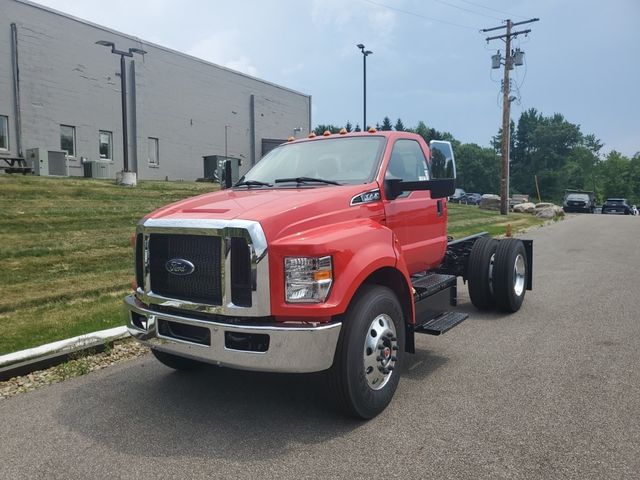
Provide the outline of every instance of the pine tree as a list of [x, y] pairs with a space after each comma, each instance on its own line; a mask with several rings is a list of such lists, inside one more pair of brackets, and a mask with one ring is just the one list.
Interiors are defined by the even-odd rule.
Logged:
[[356, 124], [354, 131], [357, 132], [361, 132], [361, 128], [360, 128], [359, 124]]
[[390, 120], [388, 116], [385, 116], [383, 120], [383, 124], [382, 125], [381, 130], [386, 131], [391, 131], [392, 129], [392, 125]]
[[405, 131], [405, 128], [403, 123], [401, 119], [399, 117], [394, 127], [394, 129], [397, 131]]
[[348, 122], [347, 120], [347, 122], [345, 126], [346, 131], [348, 132], [352, 132], [352, 125], [349, 120]]

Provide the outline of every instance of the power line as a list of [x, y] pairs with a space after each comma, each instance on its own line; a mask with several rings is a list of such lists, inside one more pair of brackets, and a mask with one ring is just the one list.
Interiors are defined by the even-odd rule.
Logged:
[[525, 19], [527, 17], [511, 14], [507, 12], [493, 8], [489, 7], [476, 3], [466, 0], [458, 0], [467, 4], [482, 8], [499, 13], [509, 16], [514, 17]]
[[454, 8], [456, 8], [463, 11], [469, 12], [473, 14], [496, 20], [501, 20], [501, 18], [491, 15], [480, 13], [470, 9], [463, 7], [447, 2], [443, 0], [432, 0], [432, 1]]
[[471, 30], [476, 30], [477, 32], [477, 27], [473, 27], [468, 25], [464, 25], [440, 19], [420, 14], [406, 10], [380, 3], [370, 0], [361, 0], [367, 3], [374, 5], [378, 7], [384, 8], [402, 13], [424, 19], [454, 26]]

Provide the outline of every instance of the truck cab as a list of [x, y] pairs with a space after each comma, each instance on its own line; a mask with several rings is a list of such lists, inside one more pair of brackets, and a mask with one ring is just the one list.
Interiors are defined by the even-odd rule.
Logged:
[[418, 135], [405, 132], [378, 132], [372, 129], [367, 132], [314, 135], [286, 143], [273, 150], [235, 184], [223, 190], [170, 204], [141, 219], [136, 232], [135, 290], [125, 300], [129, 333], [148, 346], [160, 361], [175, 369], [199, 368], [204, 362], [224, 367], [277, 372], [313, 372], [327, 370], [335, 398], [346, 412], [364, 418], [372, 418], [386, 407], [394, 393], [405, 354], [415, 351], [414, 333], [440, 334], [463, 321], [468, 315], [449, 310], [456, 304], [457, 276], [468, 280], [472, 300], [478, 307], [517, 311], [531, 282], [531, 244], [518, 241], [498, 242], [481, 234], [454, 242], [447, 241], [447, 198], [455, 189], [455, 160], [449, 142], [432, 142], [431, 147]]

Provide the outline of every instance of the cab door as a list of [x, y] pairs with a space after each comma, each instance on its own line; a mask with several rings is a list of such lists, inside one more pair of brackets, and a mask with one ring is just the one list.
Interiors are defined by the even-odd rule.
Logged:
[[[385, 199], [384, 204], [387, 226], [393, 230], [399, 242], [410, 274], [439, 266], [443, 258], [447, 243], [446, 230], [446, 199], [432, 199], [429, 191], [409, 191], [392, 200]], [[385, 174], [385, 178], [398, 178], [404, 181], [418, 181], [429, 180], [429, 171], [426, 153], [418, 141], [409, 139], [397, 139], [393, 145], [390, 157]]]

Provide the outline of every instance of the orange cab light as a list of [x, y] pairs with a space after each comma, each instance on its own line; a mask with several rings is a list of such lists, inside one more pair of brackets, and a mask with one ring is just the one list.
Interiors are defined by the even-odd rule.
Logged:
[[314, 280], [316, 281], [327, 280], [331, 279], [331, 271], [327, 270], [322, 270], [314, 272]]
[[342, 128], [339, 133], [341, 135], [347, 134], [348, 133], [346, 129], [347, 128]]
[[323, 136], [330, 136], [331, 134], [332, 133], [328, 130], [326, 130], [325, 132], [324, 130]]
[[135, 279], [131, 280], [131, 288], [134, 292], [135, 291], [137, 290], [137, 283]]
[[291, 142], [295, 140], [295, 137], [291, 136], [289, 137], [288, 138], [288, 142]]
[[315, 138], [316, 136], [315, 132], [311, 132], [310, 134], [309, 132], [308, 138]]
[[136, 242], [136, 235], [134, 234], [132, 234], [130, 238], [130, 245], [135, 248]]
[[368, 129], [368, 133], [376, 133], [377, 131], [375, 127], [371, 127]]

